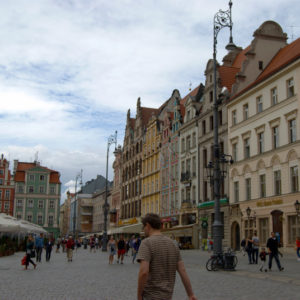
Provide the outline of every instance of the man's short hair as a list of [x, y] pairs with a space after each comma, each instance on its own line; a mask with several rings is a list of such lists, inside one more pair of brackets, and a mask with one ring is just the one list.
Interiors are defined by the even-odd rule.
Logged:
[[145, 227], [146, 225], [147, 222], [153, 229], [161, 229], [161, 222], [160, 218], [157, 214], [151, 213], [149, 213], [145, 215], [146, 216], [142, 218], [142, 222]]

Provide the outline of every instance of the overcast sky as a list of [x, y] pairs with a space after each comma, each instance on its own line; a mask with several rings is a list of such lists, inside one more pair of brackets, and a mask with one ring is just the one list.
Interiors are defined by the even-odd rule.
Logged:
[[[158, 108], [169, 97], [174, 89], [179, 89], [182, 97], [188, 93], [190, 82], [194, 89], [200, 82], [204, 82], [204, 72], [208, 59], [212, 58], [213, 24], [213, 16], [219, 9], [228, 10], [228, 1], [179, 0], [0, 0], [0, 99], [1, 103], [0, 116], [0, 150], [11, 162], [15, 159], [22, 161], [33, 161], [37, 152], [41, 164], [60, 172], [63, 192], [73, 185], [77, 173], [83, 168], [83, 182], [96, 177], [97, 173], [105, 176], [107, 137], [118, 130], [118, 145], [123, 143], [127, 109], [134, 117], [137, 98], [141, 97], [142, 106]], [[279, 23], [288, 35], [290, 41], [299, 37], [300, 29], [298, 21], [300, 13], [299, 2], [295, 0], [250, 0], [233, 1], [233, 39], [238, 46], [247, 47], [251, 41], [253, 32], [266, 20], [273, 20]], [[224, 47], [228, 43], [229, 31], [226, 27], [218, 35], [218, 61], [226, 54]], [[113, 154], [109, 161], [109, 180], [114, 176], [112, 170]]]

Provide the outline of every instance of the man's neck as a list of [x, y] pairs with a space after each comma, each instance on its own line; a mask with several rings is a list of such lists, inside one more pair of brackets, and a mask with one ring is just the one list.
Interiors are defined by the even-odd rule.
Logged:
[[156, 235], [161, 235], [161, 234], [160, 230], [152, 229], [151, 231], [150, 229], [149, 236], [150, 237]]

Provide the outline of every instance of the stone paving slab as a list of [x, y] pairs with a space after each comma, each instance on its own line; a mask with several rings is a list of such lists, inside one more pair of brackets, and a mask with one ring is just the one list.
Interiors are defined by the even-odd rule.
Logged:
[[[105, 300], [136, 300], [136, 293], [138, 270], [138, 264], [131, 264], [131, 257], [125, 257], [124, 265], [116, 264], [108, 265], [108, 254], [102, 252], [90, 253], [89, 250], [79, 249], [74, 255], [74, 260], [68, 264], [65, 253], [53, 253], [50, 263], [45, 262], [44, 251], [42, 261], [34, 271], [32, 267], [25, 272], [19, 262], [25, 253], [18, 253], [12, 256], [0, 258], [0, 300], [61, 300], [79, 300], [83, 299], [92, 300], [96, 299]], [[221, 271], [209, 272], [204, 268], [210, 254], [197, 250], [188, 250], [181, 253], [191, 280], [193, 288], [198, 299], [210, 299], [214, 300], [235, 299], [275, 300], [284, 298], [294, 300], [300, 300], [300, 263], [296, 259], [294, 254], [286, 254], [281, 261], [285, 268], [284, 272], [279, 272], [274, 264], [272, 272], [264, 273], [259, 272], [257, 265], [248, 265], [246, 257], [238, 254], [239, 261], [237, 271], [229, 272]], [[173, 300], [182, 300], [187, 299], [183, 286], [178, 276], [177, 276]]]

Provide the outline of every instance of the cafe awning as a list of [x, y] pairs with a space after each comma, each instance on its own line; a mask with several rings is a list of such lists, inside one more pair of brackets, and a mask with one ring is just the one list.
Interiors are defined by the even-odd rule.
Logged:
[[[216, 201], [206, 201], [208, 202], [203, 202], [198, 204], [198, 208], [206, 208], [213, 207], [215, 202]], [[222, 205], [227, 204], [229, 203], [229, 199], [227, 198], [224, 198], [220, 199], [220, 204]]]

